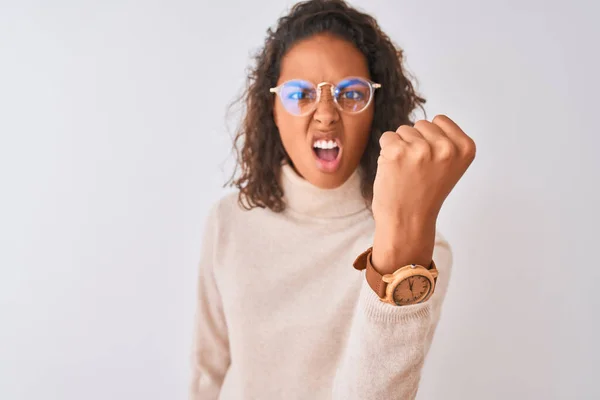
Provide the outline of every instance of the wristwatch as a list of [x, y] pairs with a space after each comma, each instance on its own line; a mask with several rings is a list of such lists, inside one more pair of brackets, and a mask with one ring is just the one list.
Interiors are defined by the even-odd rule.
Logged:
[[373, 266], [371, 261], [372, 251], [371, 247], [358, 256], [353, 264], [355, 269], [360, 270], [366, 270], [366, 279], [369, 285], [375, 292], [382, 302], [388, 303], [393, 305], [402, 306], [421, 303], [429, 299], [434, 291], [438, 275], [438, 271], [433, 259], [429, 268], [419, 265], [411, 264], [401, 267], [392, 274], [386, 274], [382, 276]]

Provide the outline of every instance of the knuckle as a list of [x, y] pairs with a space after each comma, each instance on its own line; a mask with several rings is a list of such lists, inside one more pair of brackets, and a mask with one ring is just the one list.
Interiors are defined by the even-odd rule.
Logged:
[[413, 145], [411, 151], [411, 155], [414, 160], [418, 162], [423, 162], [429, 159], [430, 154], [430, 150], [427, 144], [425, 143], [421, 143], [423, 144], [417, 144]]
[[405, 153], [405, 147], [399, 144], [394, 144], [384, 149], [385, 154], [384, 155], [386, 159], [391, 160], [397, 160], [402, 159]]
[[395, 132], [385, 131], [381, 136], [379, 140], [379, 143], [382, 147], [391, 140], [396, 133]]
[[473, 139], [469, 138], [467, 139], [465, 143], [463, 150], [463, 153], [466, 158], [472, 161], [475, 157], [477, 149], [476, 150], [476, 145]]
[[399, 160], [404, 155], [405, 151], [405, 150], [404, 146], [398, 145], [394, 146], [393, 146], [389, 149], [391, 150], [390, 153], [391, 158], [395, 160]]
[[419, 129], [419, 128], [427, 126], [429, 123], [428, 121], [424, 120], [419, 120], [415, 122], [414, 127], [414, 128]]
[[436, 155], [436, 159], [442, 161], [448, 161], [454, 158], [456, 154], [456, 149], [452, 143], [448, 140], [440, 140], [436, 145], [436, 149], [435, 153]]
[[447, 120], [447, 116], [443, 114], [439, 114], [437, 115], [432, 119], [432, 123], [437, 120], [446, 118]]
[[408, 129], [413, 129], [410, 126], [406, 125], [402, 125], [400, 126], [396, 129], [396, 133], [400, 133], [400, 132], [405, 130]]

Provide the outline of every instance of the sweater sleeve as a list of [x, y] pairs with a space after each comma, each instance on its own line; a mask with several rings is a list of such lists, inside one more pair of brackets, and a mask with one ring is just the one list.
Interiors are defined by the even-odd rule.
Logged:
[[442, 303], [447, 290], [452, 262], [452, 251], [450, 245], [442, 236], [437, 236], [433, 256], [439, 273], [434, 294], [424, 303], [406, 306], [396, 306], [381, 302], [367, 282], [362, 270], [363, 280], [345, 351], [338, 367], [334, 381], [332, 399], [337, 400], [346, 400], [415, 399], [423, 365], [434, 335], [440, 315]]
[[218, 399], [221, 388], [225, 375], [230, 364], [230, 356], [228, 335], [226, 323], [224, 316], [221, 298], [214, 275], [215, 254], [214, 250], [218, 237], [216, 206], [212, 208], [205, 225], [202, 248], [200, 256], [197, 290], [195, 322], [192, 356], [192, 376], [189, 396], [190, 400], [214, 400]]

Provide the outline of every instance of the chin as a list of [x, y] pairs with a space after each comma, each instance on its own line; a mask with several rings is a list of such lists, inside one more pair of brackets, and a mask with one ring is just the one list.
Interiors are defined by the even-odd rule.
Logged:
[[335, 172], [330, 173], [321, 171], [315, 167], [313, 167], [309, 176], [305, 178], [313, 185], [322, 189], [334, 189], [342, 185], [351, 175], [341, 168]]
[[356, 167], [353, 169], [346, 165], [345, 158], [340, 157], [338, 164], [333, 168], [325, 166], [325, 169], [315, 158], [311, 157], [307, 159], [306, 158], [300, 163], [294, 163], [292, 158], [292, 165], [297, 174], [314, 186], [323, 189], [334, 189], [344, 184], [351, 175]]

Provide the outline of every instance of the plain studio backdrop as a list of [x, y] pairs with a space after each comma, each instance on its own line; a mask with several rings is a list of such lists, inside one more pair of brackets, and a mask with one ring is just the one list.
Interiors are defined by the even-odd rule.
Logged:
[[[227, 190], [221, 187], [232, 171], [231, 134], [236, 125], [235, 115], [226, 124], [226, 107], [242, 90], [251, 55], [262, 45], [266, 31], [293, 3], [289, 1], [67, 1], [39, 2], [2, 0], [0, 8], [0, 399], [6, 400], [184, 399], [187, 395], [196, 279], [202, 228], [209, 206]], [[598, 6], [594, 1], [405, 1], [361, 0], [352, 4], [374, 15], [394, 41], [406, 50], [407, 67], [418, 77], [418, 89], [427, 99], [427, 118], [443, 112], [457, 121], [478, 144], [477, 159], [444, 204], [438, 226], [454, 246], [455, 266], [439, 327], [424, 370], [418, 399], [599, 399], [596, 373], [600, 360], [597, 342], [600, 303], [598, 239], [600, 164], [596, 156], [599, 147]]]

